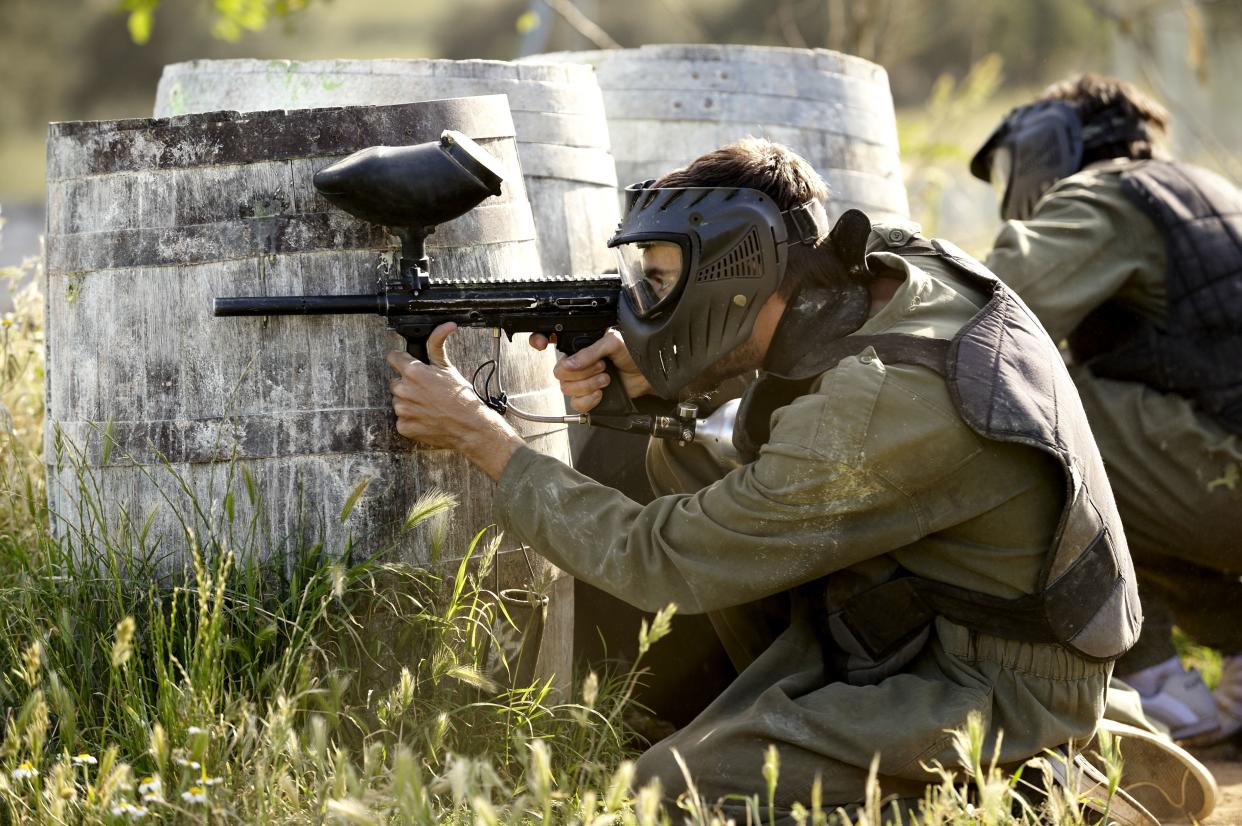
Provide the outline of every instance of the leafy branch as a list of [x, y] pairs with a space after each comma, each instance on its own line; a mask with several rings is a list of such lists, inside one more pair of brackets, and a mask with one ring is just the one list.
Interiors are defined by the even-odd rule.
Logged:
[[[261, 31], [273, 18], [284, 18], [306, 9], [311, 0], [208, 0], [214, 16], [211, 32], [214, 37], [231, 42], [239, 40], [244, 33]], [[160, 9], [165, 0], [118, 0], [118, 10], [127, 14], [127, 25], [132, 40], [139, 45], [149, 42], [153, 30], [156, 11]]]

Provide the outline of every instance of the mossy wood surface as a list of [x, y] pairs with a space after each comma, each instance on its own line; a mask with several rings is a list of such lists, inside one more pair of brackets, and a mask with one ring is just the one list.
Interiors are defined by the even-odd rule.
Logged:
[[217, 110], [245, 111], [371, 104], [395, 104], [472, 95], [506, 94], [512, 111], [517, 147], [535, 223], [543, 272], [582, 275], [601, 272], [615, 265], [605, 243], [618, 223], [617, 176], [610, 151], [602, 98], [592, 69], [577, 65], [528, 65], [498, 61], [404, 60], [271, 61], [259, 60], [201, 60], [165, 66], [156, 95], [155, 115], [162, 116]]

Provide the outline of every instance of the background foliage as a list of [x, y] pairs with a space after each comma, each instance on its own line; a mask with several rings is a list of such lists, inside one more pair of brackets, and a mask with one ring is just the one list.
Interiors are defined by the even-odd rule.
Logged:
[[885, 64], [899, 108], [922, 106], [942, 73], [960, 77], [989, 53], [1003, 55], [1005, 89], [1037, 87], [1071, 70], [1112, 69], [1117, 38], [1150, 39], [1154, 10], [1194, 11], [1186, 55], [1204, 82], [1213, 82], [1210, 54], [1235, 43], [1242, 23], [1242, 3], [1123, 0], [874, 0], [643, 0], [622, 4], [583, 0], [459, 0], [449, 3], [415, 0], [400, 4], [373, 0], [5, 0], [0, 33], [0, 157], [0, 196], [37, 191], [41, 177], [22, 170], [17, 157], [31, 158], [27, 146], [49, 120], [106, 118], [148, 115], [161, 66], [186, 59], [244, 56], [298, 59], [392, 57], [511, 58], [535, 46], [551, 50], [597, 47], [554, 9], [578, 8], [622, 47], [661, 42], [730, 42], [838, 48]]

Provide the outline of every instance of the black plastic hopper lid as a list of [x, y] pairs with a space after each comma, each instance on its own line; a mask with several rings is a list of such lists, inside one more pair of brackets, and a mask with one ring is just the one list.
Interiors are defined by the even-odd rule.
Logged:
[[440, 144], [448, 156], [465, 170], [472, 175], [495, 196], [501, 195], [501, 183], [504, 177], [499, 164], [495, 157], [478, 145], [474, 140], [462, 133], [454, 130], [445, 130], [440, 137]]

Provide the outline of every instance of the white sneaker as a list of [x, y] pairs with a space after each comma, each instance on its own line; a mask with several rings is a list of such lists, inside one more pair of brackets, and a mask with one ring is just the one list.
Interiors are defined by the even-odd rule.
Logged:
[[1233, 655], [1224, 658], [1219, 683], [1213, 694], [1219, 721], [1217, 728], [1199, 736], [1186, 738], [1188, 743], [1196, 747], [1214, 745], [1232, 737], [1242, 731], [1242, 655]]
[[[1214, 810], [1218, 796], [1218, 786], [1211, 772], [1191, 754], [1166, 738], [1135, 727], [1109, 720], [1101, 720], [1097, 731], [1107, 731], [1118, 740], [1122, 766], [1121, 788], [1161, 823], [1201, 822]], [[1099, 761], [1098, 742], [1086, 751], [1087, 759], [1094, 763]]]
[[[1174, 658], [1136, 673], [1119, 677], [1124, 682], [1135, 688], [1139, 692], [1143, 713], [1166, 728], [1173, 740], [1180, 741], [1214, 734], [1222, 727], [1216, 699], [1196, 668], [1186, 669]], [[1236, 688], [1239, 700], [1238, 710], [1242, 713], [1242, 662], [1237, 665]], [[1242, 719], [1238, 726], [1242, 730]]]
[[[1081, 752], [1071, 751], [1065, 746], [1046, 751], [1043, 759], [1050, 770], [1054, 783], [1075, 799], [1080, 807], [1097, 815], [1108, 814], [1108, 823], [1117, 826], [1161, 826], [1161, 821], [1122, 787], [1110, 794], [1108, 778]], [[1059, 807], [1045, 805], [1045, 811], [1050, 814], [1056, 813]], [[1044, 794], [1051, 794], [1053, 789], [1042, 790]], [[1029, 785], [1029, 781], [1022, 781], [1023, 785]], [[1094, 822], [1089, 817], [1086, 822]]]

